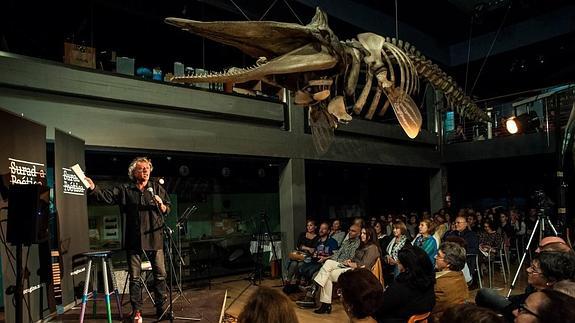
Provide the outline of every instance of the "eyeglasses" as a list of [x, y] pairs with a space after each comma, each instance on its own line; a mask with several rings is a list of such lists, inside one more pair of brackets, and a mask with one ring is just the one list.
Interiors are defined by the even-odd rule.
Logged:
[[533, 274], [542, 274], [542, 272], [541, 271], [537, 271], [535, 267], [532, 265], [527, 268], [527, 272]]
[[541, 319], [541, 317], [537, 314], [535, 313], [531, 310], [526, 307], [526, 304], [522, 303], [524, 304], [520, 304], [518, 309], [517, 309], [519, 314], [528, 314], [536, 317], [537, 318]]

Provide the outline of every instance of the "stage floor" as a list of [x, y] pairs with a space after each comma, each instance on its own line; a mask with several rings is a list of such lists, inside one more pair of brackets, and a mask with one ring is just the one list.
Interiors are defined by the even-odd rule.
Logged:
[[[248, 275], [238, 275], [213, 279], [210, 289], [207, 285], [201, 288], [193, 288], [185, 285], [184, 295], [191, 301], [190, 305], [180, 296], [174, 303], [175, 317], [191, 317], [202, 318], [197, 322], [208, 323], [218, 322], [220, 315], [224, 296], [227, 290], [227, 297], [225, 305], [226, 322], [236, 322], [233, 318], [237, 317], [252, 294], [258, 287], [250, 284], [249, 280], [243, 279]], [[296, 313], [300, 322], [316, 322], [321, 323], [346, 321], [347, 317], [339, 300], [334, 298], [332, 312], [328, 315], [317, 315], [310, 309], [301, 309], [296, 307]], [[84, 322], [105, 322], [105, 310], [103, 302], [98, 303], [97, 314], [95, 320], [92, 314], [91, 301], [89, 304]], [[78, 306], [51, 321], [54, 322], [79, 322], [80, 307]], [[144, 322], [155, 322], [155, 312], [150, 300], [146, 298], [143, 313]], [[504, 283], [500, 272], [495, 272], [493, 286], [503, 294], [508, 290], [502, 288]], [[281, 279], [264, 279], [260, 284], [281, 290]], [[525, 275], [521, 275], [519, 282], [513, 294], [522, 292], [525, 286]], [[124, 297], [123, 315], [127, 316], [130, 311], [130, 306], [127, 302], [127, 293]], [[115, 305], [112, 309], [113, 321], [120, 322]], [[289, 296], [294, 302], [304, 293], [297, 293]], [[469, 301], [473, 302], [477, 289], [471, 292]], [[183, 322], [183, 319], [176, 319], [173, 321]], [[484, 281], [484, 286], [488, 287], [488, 282]]]

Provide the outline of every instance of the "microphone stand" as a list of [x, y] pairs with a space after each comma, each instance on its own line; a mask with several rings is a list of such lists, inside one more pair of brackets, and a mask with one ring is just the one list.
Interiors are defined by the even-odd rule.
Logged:
[[[160, 322], [166, 314], [169, 313], [169, 318], [171, 323], [175, 319], [181, 320], [202, 321], [201, 317], [197, 318], [185, 317], [174, 317], [173, 304], [176, 299], [181, 296], [191, 305], [191, 302], [186, 298], [180, 285], [176, 279], [176, 283], [179, 290], [179, 294], [175, 299], [173, 296], [173, 278], [175, 274], [175, 268], [173, 260], [173, 247], [175, 244], [172, 237], [173, 230], [166, 225], [165, 217], [162, 225], [164, 234], [164, 247], [168, 256], [169, 271], [170, 275], [169, 284], [169, 305], [158, 319]], [[183, 216], [178, 219], [178, 224], [180, 224], [180, 219], [181, 219], [190, 215], [197, 210], [196, 206], [189, 208], [185, 211]], [[183, 262], [183, 259], [179, 250], [176, 247], [177, 254], [180, 261]], [[161, 215], [162, 213], [159, 204], [155, 203]]]

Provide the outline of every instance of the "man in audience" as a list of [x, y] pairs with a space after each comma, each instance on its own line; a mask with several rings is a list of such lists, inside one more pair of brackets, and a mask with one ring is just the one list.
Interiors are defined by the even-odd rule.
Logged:
[[539, 242], [538, 247], [535, 252], [538, 253], [545, 251], [560, 252], [573, 252], [573, 251], [562, 238], [554, 236], [549, 236], [544, 238]]
[[[354, 255], [360, 244], [360, 240], [361, 226], [357, 224], [354, 224], [349, 228], [348, 235], [349, 238], [343, 241], [340, 249], [336, 250], [332, 255], [328, 257], [324, 256], [319, 256], [318, 262], [323, 265], [328, 259], [330, 259], [340, 263], [342, 263], [346, 260], [353, 259]], [[317, 284], [312, 284], [309, 289], [304, 300], [295, 302], [298, 305], [304, 307], [315, 307], [315, 297], [316, 293], [319, 289]]]
[[335, 219], [332, 224], [331, 228], [330, 237], [334, 239], [337, 243], [339, 249], [346, 235], [346, 232], [341, 230], [341, 223], [339, 219]]
[[436, 303], [431, 314], [436, 322], [442, 316], [444, 311], [453, 306], [459, 304], [464, 303], [469, 296], [467, 285], [462, 272], [466, 262], [466, 256], [465, 249], [457, 243], [451, 242], [445, 242], [440, 245], [438, 253], [436, 257], [436, 262], [435, 266], [437, 270], [435, 288], [435, 299]]
[[320, 269], [323, 264], [318, 261], [322, 257], [328, 257], [332, 255], [334, 251], [338, 249], [338, 243], [331, 237], [329, 237], [329, 224], [327, 222], [323, 222], [320, 226], [318, 234], [319, 234], [319, 239], [316, 248], [310, 263], [304, 263], [300, 269], [300, 273], [302, 277], [308, 281], [312, 279], [315, 274]]
[[479, 276], [478, 269], [476, 267], [475, 258], [479, 252], [479, 240], [477, 234], [468, 228], [468, 224], [465, 215], [456, 217], [455, 222], [455, 230], [451, 230], [445, 233], [442, 241], [449, 237], [456, 236], [464, 239], [466, 243], [467, 264], [472, 275], [475, 275], [474, 278], [471, 289], [478, 288], [476, 287]]

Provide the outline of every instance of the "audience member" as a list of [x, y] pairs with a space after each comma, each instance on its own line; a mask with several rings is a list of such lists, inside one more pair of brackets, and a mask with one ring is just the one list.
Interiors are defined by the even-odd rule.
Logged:
[[503, 323], [506, 321], [493, 311], [473, 304], [461, 304], [452, 307], [446, 310], [439, 321], [441, 323]]
[[300, 271], [301, 276], [307, 281], [310, 281], [318, 270], [320, 269], [323, 264], [318, 261], [322, 257], [328, 257], [332, 255], [334, 251], [338, 249], [338, 244], [333, 238], [329, 237], [329, 224], [326, 222], [322, 222], [320, 226], [318, 233], [318, 237], [319, 236], [315, 251], [311, 258], [310, 262], [306, 262], [301, 266]]
[[457, 243], [451, 242], [443, 242], [440, 247], [436, 259], [436, 269], [439, 271], [436, 273], [435, 298], [436, 303], [432, 312], [435, 322], [442, 316], [443, 312], [452, 306], [463, 303], [469, 298], [469, 294], [466, 282], [462, 272], [466, 262], [466, 256], [465, 249]]
[[313, 312], [318, 314], [331, 313], [331, 307], [333, 282], [337, 282], [340, 275], [346, 271], [359, 268], [364, 268], [371, 269], [380, 255], [379, 245], [373, 228], [362, 228], [360, 237], [361, 242], [354, 255], [351, 259], [346, 259], [340, 262], [329, 260], [323, 265], [314, 279], [320, 288], [320, 298], [321, 306]]
[[393, 224], [393, 237], [386, 249], [384, 261], [386, 265], [384, 268], [384, 272], [385, 280], [386, 284], [390, 284], [387, 282], [392, 282], [399, 273], [399, 269], [397, 267], [397, 257], [399, 252], [404, 246], [408, 242], [406, 225], [402, 222], [397, 222]]
[[507, 318], [511, 320], [512, 316], [511, 311], [515, 309], [521, 304], [525, 302], [525, 300], [532, 292], [552, 288], [555, 283], [564, 280], [575, 280], [575, 257], [572, 253], [554, 252], [542, 252], [531, 262], [531, 266], [527, 268], [527, 273], [528, 283], [532, 288], [527, 289], [525, 293], [505, 298], [495, 291], [490, 289], [481, 289], [477, 294], [475, 299], [477, 304], [494, 310], [500, 312]]
[[287, 283], [284, 287], [283, 291], [286, 293], [294, 292], [297, 288], [297, 283], [301, 266], [303, 266], [306, 257], [310, 258], [315, 251], [315, 250], [319, 237], [316, 233], [316, 223], [312, 220], [308, 220], [306, 224], [306, 231], [301, 233], [297, 241], [296, 247], [295, 256], [291, 257], [288, 263]]
[[422, 249], [427, 253], [429, 258], [433, 265], [435, 265], [435, 257], [437, 253], [438, 242], [433, 235], [435, 231], [435, 227], [433, 222], [429, 219], [424, 219], [420, 221], [419, 228], [419, 233], [415, 239], [412, 242], [413, 245]]
[[565, 323], [571, 323], [575, 322], [575, 298], [569, 296], [558, 291], [548, 289], [543, 289], [528, 296], [524, 303], [520, 304], [513, 312], [516, 323], [560, 322]]
[[240, 314], [238, 318], [238, 323], [297, 323], [298, 321], [293, 305], [290, 299], [276, 290], [268, 287], [260, 286], [250, 298]]
[[340, 247], [346, 235], [346, 231], [341, 230], [341, 223], [339, 219], [335, 219], [332, 223], [330, 235], [331, 239], [332, 238], [337, 242], [338, 246], [339, 247]]
[[411, 215], [407, 224], [408, 225], [406, 225], [410, 240], [416, 237], [418, 233], [418, 225], [417, 216], [415, 215]]
[[488, 256], [492, 256], [496, 255], [498, 250], [502, 247], [503, 241], [503, 235], [494, 229], [494, 223], [490, 220], [484, 221], [484, 231], [479, 234], [479, 248], [481, 252], [480, 257], [483, 263], [486, 263]]
[[374, 314], [377, 309], [381, 301], [383, 293], [383, 288], [375, 276], [367, 268], [361, 268], [356, 270], [347, 271], [340, 275], [338, 281], [341, 291], [341, 302], [349, 318], [352, 323], [364, 322], [375, 323]]
[[398, 265], [400, 273], [387, 289], [384, 292], [380, 308], [376, 314], [378, 322], [391, 322], [400, 321], [405, 322], [412, 315], [431, 312], [435, 304], [433, 266], [428, 256], [422, 249], [413, 247], [408, 244], [398, 252]]
[[477, 234], [469, 229], [467, 221], [465, 216], [458, 216], [455, 220], [455, 229], [447, 232], [446, 233], [443, 238], [443, 240], [451, 236], [454, 236], [462, 238], [466, 241], [467, 264], [471, 274], [474, 275], [472, 286], [475, 287], [479, 278], [478, 268], [476, 268], [475, 260], [474, 256], [479, 254], [479, 242]]
[[538, 247], [534, 252], [538, 253], [546, 251], [553, 252], [568, 252], [573, 253], [573, 249], [569, 247], [565, 241], [562, 238], [554, 236], [549, 236], [544, 238], [539, 242]]
[[[348, 231], [349, 238], [343, 241], [341, 247], [328, 257], [324, 257], [320, 256], [318, 260], [319, 263], [324, 263], [321, 268], [320, 273], [322, 270], [331, 272], [332, 270], [339, 269], [339, 264], [345, 261], [353, 258], [360, 244], [361, 227], [357, 224], [353, 224]], [[315, 295], [318, 289], [318, 284], [312, 283], [309, 288], [309, 290], [304, 300], [297, 301], [296, 304], [303, 307], [315, 307]], [[331, 289], [331, 281], [325, 285], [329, 285]], [[324, 269], [323, 269], [326, 265], [328, 266]]]

